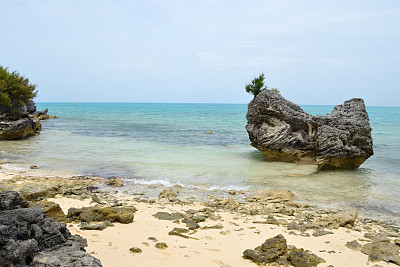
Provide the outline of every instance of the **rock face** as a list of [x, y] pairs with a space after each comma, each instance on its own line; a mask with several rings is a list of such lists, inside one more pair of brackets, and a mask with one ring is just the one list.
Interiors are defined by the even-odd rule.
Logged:
[[41, 129], [41, 120], [45, 120], [51, 118], [57, 118], [56, 116], [48, 115], [48, 109], [44, 109], [43, 111], [36, 111], [36, 107], [34, 102], [30, 101], [29, 103], [21, 107], [17, 114], [7, 113], [9, 110], [0, 105], [0, 140], [16, 140], [25, 138], [30, 136], [37, 135]]
[[65, 224], [54, 222], [52, 218], [46, 218], [42, 210], [35, 208], [23, 208], [28, 205], [17, 193], [8, 191], [0, 194], [0, 201], [2, 209], [0, 212], [0, 266], [40, 266], [44, 267], [51, 266], [102, 266], [99, 260], [91, 256], [85, 252], [86, 240], [79, 236], [72, 236], [67, 229]]
[[252, 145], [259, 150], [267, 161], [278, 161], [305, 164], [316, 164], [319, 170], [332, 169], [354, 169], [358, 167], [373, 154], [371, 131], [368, 115], [363, 100], [356, 98], [346, 101], [341, 105], [337, 105], [331, 113], [324, 116], [319, 115], [313, 116], [305, 112], [297, 105], [287, 100], [277, 93], [270, 90], [264, 90], [255, 97], [248, 105], [247, 119], [248, 123], [246, 127]]
[[26, 137], [36, 135], [41, 129], [41, 124], [39, 119], [34, 119], [24, 118], [19, 120], [13, 121], [0, 121], [0, 140], [11, 140], [22, 139]]

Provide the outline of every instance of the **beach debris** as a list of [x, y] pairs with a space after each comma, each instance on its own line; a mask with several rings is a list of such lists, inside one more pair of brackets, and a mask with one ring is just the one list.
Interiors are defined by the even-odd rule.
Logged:
[[165, 242], [159, 242], [155, 244], [155, 248], [161, 249], [165, 249], [169, 247], [168, 246]]
[[211, 131], [206, 131], [205, 134], [213, 134], [213, 132]]
[[113, 178], [113, 179], [105, 181], [105, 184], [109, 186], [116, 187], [120, 187], [124, 186], [124, 184], [122, 180], [123, 179], [117, 178]]
[[142, 249], [138, 247], [132, 247], [128, 250], [132, 253], [136, 253], [134, 254], [141, 253], [142, 253]]
[[164, 189], [164, 190], [160, 192], [159, 197], [159, 201], [163, 201], [164, 200], [173, 202], [177, 200], [177, 194], [171, 189]]
[[353, 250], [357, 250], [360, 251], [361, 249], [361, 245], [357, 240], [353, 240], [353, 241], [348, 242], [344, 245], [347, 247]]
[[84, 246], [87, 246], [87, 240], [77, 235], [71, 235], [65, 224], [58, 223], [51, 218], [46, 218], [44, 211], [37, 208], [26, 208], [26, 202], [14, 192], [2, 192], [0, 195], [0, 225], [1, 232], [0, 239], [0, 266], [90, 266], [97, 267], [102, 266], [99, 260], [85, 252]]
[[174, 213], [162, 212], [158, 212], [152, 216], [160, 220], [169, 220], [174, 221], [179, 220], [185, 217], [180, 213]]
[[96, 205], [92, 207], [74, 208], [70, 208], [68, 211], [67, 218], [71, 220], [84, 222], [103, 221], [108, 220], [111, 222], [117, 222], [126, 224], [132, 222], [134, 217], [134, 213], [138, 210], [133, 206], [110, 207], [106, 206]]
[[319, 115], [313, 116], [305, 112], [297, 105], [287, 100], [277, 93], [270, 90], [263, 90], [248, 104], [247, 122], [246, 128], [252, 146], [258, 149], [267, 161], [273, 161], [290, 162], [304, 164], [315, 164], [319, 170], [336, 169], [354, 169], [358, 167], [373, 154], [371, 131], [368, 114], [363, 100], [359, 98], [355, 98], [345, 101], [343, 105], [336, 105], [331, 113], [325, 116]]

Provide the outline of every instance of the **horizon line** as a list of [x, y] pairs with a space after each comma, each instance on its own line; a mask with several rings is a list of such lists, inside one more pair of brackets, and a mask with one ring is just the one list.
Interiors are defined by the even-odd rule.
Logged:
[[[37, 101], [34, 103], [69, 103], [96, 104], [210, 104], [231, 105], [248, 105], [248, 103], [233, 103], [213, 102], [125, 102], [113, 101], [109, 102], [99, 101], [81, 101], [83, 102], [75, 101]], [[296, 105], [303, 106], [333, 106], [342, 105], [340, 104], [298, 104]], [[400, 107], [400, 106], [392, 106], [370, 105], [366, 105], [366, 107]]]

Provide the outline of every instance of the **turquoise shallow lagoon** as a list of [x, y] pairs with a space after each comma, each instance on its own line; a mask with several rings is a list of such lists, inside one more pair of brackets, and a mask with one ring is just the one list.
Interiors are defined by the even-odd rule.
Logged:
[[[340, 171], [315, 173], [314, 166], [299, 166], [294, 164], [265, 162], [261, 154], [249, 145], [248, 135], [245, 129], [247, 105], [241, 104], [156, 104], [132, 103], [38, 103], [38, 110], [49, 108], [49, 114], [59, 116], [58, 120], [43, 121], [43, 130], [40, 135], [19, 141], [0, 141], [0, 156], [13, 162], [34, 164], [43, 169], [64, 170], [83, 175], [113, 176], [122, 177], [134, 184], [145, 184], [160, 183], [167, 186], [177, 184], [188, 187], [205, 186], [211, 189], [242, 189], [250, 191], [266, 190], [272, 188], [288, 188], [295, 192], [298, 200], [311, 202], [326, 206], [352, 206], [364, 212], [395, 219], [400, 218], [400, 107], [367, 107], [373, 132], [375, 154], [358, 169], [354, 171]], [[307, 113], [324, 115], [331, 112], [333, 106], [301, 106]], [[205, 133], [212, 130], [212, 134]]]

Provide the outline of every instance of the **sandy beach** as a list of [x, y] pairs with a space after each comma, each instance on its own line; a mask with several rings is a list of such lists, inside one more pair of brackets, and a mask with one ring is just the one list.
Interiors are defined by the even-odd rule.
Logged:
[[[373, 241], [376, 236], [385, 238], [398, 244], [399, 232], [396, 226], [358, 217], [354, 222], [338, 227], [324, 219], [349, 211], [331, 211], [285, 200], [285, 196], [279, 200], [282, 192], [278, 190], [278, 197], [269, 197], [267, 202], [262, 202], [260, 198], [255, 202], [250, 201], [239, 202], [233, 199], [239, 192], [231, 192], [232, 198], [223, 199], [211, 196], [207, 201], [179, 201], [179, 187], [159, 188], [155, 186], [148, 187], [150, 191], [158, 190], [161, 196], [156, 199], [148, 199], [140, 195], [127, 195], [121, 192], [124, 187], [114, 181], [106, 185], [107, 180], [100, 178], [82, 178], [78, 180], [100, 188], [92, 195], [56, 194], [39, 198], [59, 204], [64, 214], [68, 214], [68, 209], [95, 206], [94, 195], [101, 206], [133, 206], [137, 209], [132, 222], [126, 224], [115, 222], [104, 230], [83, 230], [79, 221], [67, 221], [67, 225], [72, 234], [77, 234], [87, 239], [87, 252], [99, 259], [104, 266], [257, 266], [253, 261], [243, 258], [243, 252], [247, 249], [254, 249], [270, 238], [281, 235], [286, 239], [287, 245], [305, 249], [326, 261], [317, 266], [397, 266], [393, 263], [384, 261], [370, 262], [367, 254], [361, 253], [361, 248], [350, 248], [345, 244], [355, 240], [362, 246]], [[77, 190], [78, 178], [66, 175], [61, 177], [57, 173], [45, 172], [40, 170], [20, 171], [0, 170], [1, 190], [14, 185], [15, 190], [22, 192], [28, 184], [34, 192], [38, 188], [48, 188], [53, 183], [58, 186], [62, 183]], [[190, 230], [187, 224], [182, 221], [185, 217], [197, 222], [198, 228]], [[306, 219], [316, 224], [309, 227], [295, 227], [296, 223]], [[161, 216], [153, 216], [158, 213], [164, 215], [176, 215], [179, 217], [166, 219]], [[162, 242], [166, 244], [166, 248], [157, 248], [155, 245]], [[316, 226], [318, 222], [325, 222], [326, 228]], [[280, 266], [275, 261], [269, 266]]]

